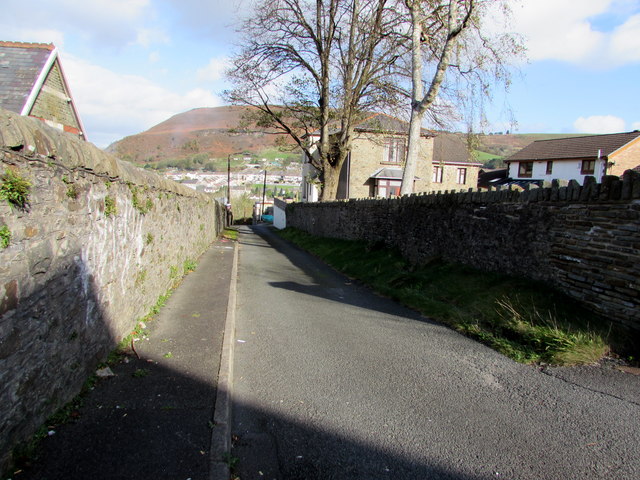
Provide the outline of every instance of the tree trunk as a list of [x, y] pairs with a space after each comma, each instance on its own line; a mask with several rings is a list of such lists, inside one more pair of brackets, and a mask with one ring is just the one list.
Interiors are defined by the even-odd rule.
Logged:
[[412, 23], [412, 91], [411, 112], [408, 141], [407, 156], [403, 173], [400, 195], [404, 195], [413, 193], [416, 168], [419, 157], [420, 145], [420, 137], [423, 114], [425, 110], [422, 108], [421, 101], [423, 97], [422, 70], [422, 57], [421, 44], [422, 28], [420, 10], [416, 0], [411, 4], [410, 10]]
[[324, 171], [324, 179], [323, 186], [320, 198], [320, 201], [331, 201], [337, 199], [337, 194], [339, 183], [341, 165], [335, 166], [326, 165]]

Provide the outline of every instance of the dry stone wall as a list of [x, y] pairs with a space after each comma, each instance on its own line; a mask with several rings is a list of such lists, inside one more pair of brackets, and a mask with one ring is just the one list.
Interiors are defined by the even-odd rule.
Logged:
[[575, 180], [563, 186], [557, 181], [547, 188], [536, 188], [522, 192], [509, 190], [496, 191], [415, 195], [385, 200], [354, 200], [320, 203], [299, 203], [287, 207], [287, 226], [298, 228], [318, 236], [383, 243], [390, 247], [397, 247], [408, 260], [415, 264], [424, 264], [434, 257], [486, 269], [548, 282], [621, 325], [640, 331], [640, 174], [628, 170], [622, 178], [607, 176], [600, 185], [590, 176], [582, 187]]
[[223, 227], [223, 207], [210, 197], [122, 162], [72, 135], [59, 132], [34, 119], [18, 116], [0, 109], [0, 176], [10, 170], [31, 183], [28, 205], [22, 209], [0, 201], [0, 227], [9, 237], [5, 247], [0, 249], [0, 450], [0, 468], [7, 463], [12, 446], [31, 435], [48, 416], [78, 393], [84, 381], [117, 342], [133, 329], [137, 319], [145, 314], [182, 274], [185, 261], [197, 259], [218, 235]]

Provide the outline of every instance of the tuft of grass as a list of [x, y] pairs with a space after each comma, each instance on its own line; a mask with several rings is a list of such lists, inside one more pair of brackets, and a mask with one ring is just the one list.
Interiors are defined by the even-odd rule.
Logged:
[[0, 248], [4, 249], [9, 247], [11, 239], [11, 233], [7, 225], [2, 225], [0, 228]]
[[114, 198], [110, 196], [105, 196], [104, 201], [104, 215], [107, 217], [115, 216], [117, 213], [117, 209], [116, 202]]
[[451, 264], [435, 259], [423, 266], [412, 266], [397, 251], [388, 249], [384, 245], [316, 237], [295, 229], [288, 228], [278, 232], [280, 236], [309, 251], [348, 276], [359, 280], [381, 294], [399, 302], [484, 343], [520, 363], [546, 363], [558, 365], [573, 365], [595, 363], [609, 352], [608, 338], [610, 326], [608, 322], [566, 296], [540, 283], [495, 273], [480, 271], [467, 266]]
[[186, 258], [183, 264], [183, 268], [184, 274], [186, 274], [195, 270], [197, 266], [197, 263], [193, 260], [189, 258]]
[[132, 376], [136, 378], [140, 378], [145, 377], [149, 374], [149, 370], [144, 368], [138, 368], [133, 372]]
[[30, 191], [32, 184], [18, 173], [13, 171], [12, 169], [7, 169], [0, 177], [1, 182], [0, 187], [0, 200], [6, 200], [12, 207], [16, 207], [23, 210], [27, 207]]
[[233, 229], [225, 228], [222, 233], [222, 237], [228, 239], [228, 240], [237, 241], [238, 237], [238, 231]]

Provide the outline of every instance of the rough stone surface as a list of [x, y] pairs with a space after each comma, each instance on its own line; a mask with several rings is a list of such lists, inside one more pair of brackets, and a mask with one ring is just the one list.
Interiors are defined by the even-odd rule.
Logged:
[[[0, 110], [0, 176], [9, 168], [32, 183], [27, 209], [14, 208], [6, 201], [0, 201], [0, 228], [5, 224], [11, 233], [9, 246], [0, 250], [0, 472], [6, 466], [12, 446], [28, 437], [54, 412], [78, 393], [84, 381], [117, 342], [134, 328], [136, 320], [145, 314], [182, 274], [185, 261], [197, 259], [218, 235], [223, 227], [223, 207], [210, 197], [120, 161], [70, 134], [63, 134], [38, 121]], [[112, 199], [116, 210], [108, 216], [105, 207]]]
[[508, 190], [495, 191], [415, 195], [388, 200], [369, 199], [315, 203], [298, 203], [287, 206], [287, 225], [320, 236], [379, 243], [398, 248], [409, 261], [418, 265], [437, 257], [491, 271], [502, 272], [548, 282], [621, 325], [640, 332], [640, 174], [628, 170], [621, 179], [607, 176], [606, 187], [587, 181], [583, 187], [572, 181], [567, 187], [537, 188], [520, 192]]

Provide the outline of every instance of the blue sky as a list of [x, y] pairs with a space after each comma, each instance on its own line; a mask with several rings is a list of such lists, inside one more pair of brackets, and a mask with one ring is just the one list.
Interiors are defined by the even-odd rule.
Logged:
[[[175, 114], [194, 108], [223, 105], [220, 94], [227, 86], [223, 77], [224, 66], [237, 41], [234, 26], [239, 15], [250, 11], [251, 0], [1, 0], [3, 13], [0, 17], [0, 40], [54, 43], [59, 48], [64, 69], [90, 141], [102, 147], [125, 136], [143, 131]], [[521, 66], [506, 97], [498, 94], [487, 111], [489, 124], [485, 131], [510, 131], [525, 133], [608, 133], [640, 129], [640, 0], [514, 0], [512, 28], [526, 39], [529, 62]], [[513, 113], [518, 125], [512, 126], [507, 106]]]

